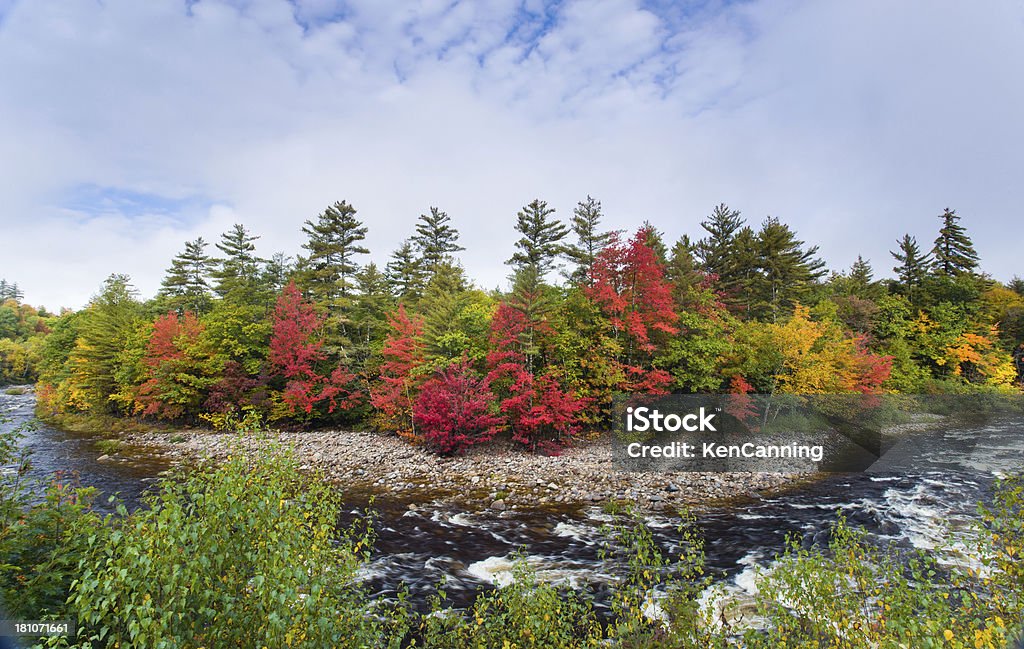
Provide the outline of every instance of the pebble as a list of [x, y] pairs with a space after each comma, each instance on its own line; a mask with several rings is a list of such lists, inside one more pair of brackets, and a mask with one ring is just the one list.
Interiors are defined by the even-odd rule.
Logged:
[[[555, 457], [532, 455], [517, 449], [507, 440], [494, 440], [485, 446], [472, 448], [465, 455], [441, 458], [392, 435], [345, 431], [308, 431], [277, 434], [279, 441], [294, 446], [302, 469], [321, 467], [340, 483], [369, 489], [382, 495], [399, 493], [403, 501], [427, 498], [502, 511], [563, 503], [568, 506], [597, 504], [610, 500], [625, 500], [643, 509], [669, 509], [717, 499], [760, 494], [763, 490], [777, 488], [791, 481], [792, 477], [769, 474], [706, 474], [621, 472], [614, 467], [610, 440], [584, 441]], [[164, 432], [137, 433], [124, 437], [124, 442], [160, 448], [174, 454], [177, 461], [225, 457], [238, 437], [204, 430], [172, 430]], [[114, 461], [108, 454], [98, 461]], [[485, 490], [467, 488], [471, 486], [486, 486]], [[171, 438], [185, 441], [170, 443]]]

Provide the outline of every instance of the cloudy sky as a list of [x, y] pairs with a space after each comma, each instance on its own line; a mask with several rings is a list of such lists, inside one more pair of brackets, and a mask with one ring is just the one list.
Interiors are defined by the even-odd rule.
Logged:
[[987, 271], [1000, 280], [1024, 272], [1024, 5], [1020, 1], [760, 0], [733, 2], [450, 0], [237, 0], [0, 0], [0, 277], [19, 283], [31, 304], [80, 307], [111, 272], [128, 273], [144, 296], [154, 293], [171, 257], [197, 235], [213, 240], [238, 221], [260, 236], [259, 253], [301, 253], [301, 224], [338, 199], [351, 201], [369, 227], [368, 243], [378, 264], [410, 233], [417, 216], [435, 204], [450, 214], [463, 235], [463, 263], [479, 285], [504, 285], [516, 211], [535, 197], [543, 198], [565, 218], [588, 193], [603, 202], [609, 228], [634, 228], [649, 219], [671, 238], [700, 235], [700, 220], [723, 201], [757, 224], [770, 214], [792, 225], [836, 269], [847, 268], [860, 253], [888, 275], [895, 239], [908, 231], [930, 246], [943, 207], [957, 208], [974, 239]]

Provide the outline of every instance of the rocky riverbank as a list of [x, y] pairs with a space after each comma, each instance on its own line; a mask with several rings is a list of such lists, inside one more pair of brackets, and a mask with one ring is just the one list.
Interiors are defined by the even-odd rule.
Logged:
[[[749, 498], [809, 479], [808, 475], [752, 473], [628, 473], [617, 470], [613, 464], [611, 443], [606, 440], [581, 441], [558, 457], [526, 454], [498, 441], [472, 450], [466, 455], [449, 458], [439, 457], [396, 437], [368, 432], [347, 431], [272, 433], [268, 437], [293, 447], [306, 469], [319, 469], [348, 489], [376, 494], [380, 498], [407, 501], [410, 508], [426, 500], [451, 501], [469, 509], [505, 510], [531, 508], [567, 508], [597, 504], [615, 507], [632, 503], [642, 510], [661, 510]], [[137, 432], [121, 437], [126, 444], [148, 448], [176, 463], [192, 462], [205, 458], [217, 461], [239, 446], [239, 436], [202, 430], [164, 432]]]

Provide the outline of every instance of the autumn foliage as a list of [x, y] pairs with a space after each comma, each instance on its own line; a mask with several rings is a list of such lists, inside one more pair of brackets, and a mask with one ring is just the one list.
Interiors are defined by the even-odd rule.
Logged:
[[389, 331], [380, 353], [382, 360], [378, 370], [378, 379], [370, 391], [370, 402], [374, 409], [372, 420], [376, 427], [382, 430], [397, 432], [401, 435], [417, 438], [414, 424], [413, 411], [416, 396], [425, 377], [421, 371], [425, 361], [425, 347], [422, 339], [424, 325], [422, 317], [408, 315], [404, 305], [400, 305], [397, 312], [388, 316]]
[[159, 317], [154, 321], [142, 362], [147, 370], [148, 377], [137, 389], [135, 395], [136, 411], [143, 415], [174, 419], [194, 410], [204, 399], [204, 388], [213, 382], [203, 376], [202, 359], [196, 345], [203, 328], [193, 313], [187, 311], [181, 318], [175, 313], [169, 313]]
[[494, 397], [485, 378], [477, 377], [466, 360], [461, 360], [438, 372], [424, 383], [414, 405], [413, 416], [419, 435], [427, 446], [439, 454], [448, 455], [459, 453], [471, 446], [491, 439], [498, 431], [502, 419], [492, 413]]
[[622, 242], [617, 235], [613, 236], [608, 246], [597, 256], [591, 271], [591, 284], [586, 291], [587, 296], [597, 304], [610, 322], [622, 349], [618, 362], [624, 378], [622, 391], [666, 394], [672, 379], [670, 372], [653, 367], [651, 361], [663, 339], [679, 333], [671, 283], [665, 277], [665, 272], [654, 251], [648, 244], [651, 232], [648, 228], [642, 228], [627, 242]]
[[362, 395], [354, 386], [355, 375], [342, 365], [329, 366], [327, 354], [322, 349], [323, 343], [317, 334], [324, 320], [312, 304], [305, 300], [294, 283], [290, 283], [278, 298], [274, 312], [270, 351], [268, 360], [273, 374], [282, 377], [286, 383], [281, 394], [281, 416], [310, 415], [316, 406], [326, 406], [327, 413], [350, 409], [357, 405]]
[[551, 372], [538, 376], [532, 372], [522, 348], [522, 341], [527, 332], [528, 322], [524, 313], [504, 302], [493, 316], [491, 330], [491, 351], [487, 358], [489, 371], [487, 379], [499, 396], [500, 409], [514, 441], [533, 451], [557, 454], [580, 429], [581, 414], [586, 406], [586, 401], [575, 396], [561, 385]]

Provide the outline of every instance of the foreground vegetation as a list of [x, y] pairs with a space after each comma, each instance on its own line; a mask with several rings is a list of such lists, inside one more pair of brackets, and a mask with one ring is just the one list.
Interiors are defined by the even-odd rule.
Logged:
[[728, 623], [735, 617], [714, 604], [712, 577], [705, 571], [699, 530], [687, 519], [679, 529], [677, 557], [664, 554], [640, 520], [624, 517], [607, 529], [606, 570], [617, 577], [608, 613], [599, 615], [590, 595], [538, 581], [522, 561], [510, 586], [481, 592], [467, 610], [448, 609], [441, 588], [429, 613], [418, 613], [401, 597], [391, 601], [374, 600], [361, 588], [358, 569], [373, 551], [372, 515], [348, 529], [338, 530], [339, 495], [314, 478], [303, 478], [290, 451], [264, 443], [256, 454], [234, 453], [225, 464], [165, 480], [145, 508], [101, 517], [91, 506], [94, 493], [60, 476], [48, 487], [44, 501], [30, 505], [14, 433], [4, 435], [3, 463], [16, 468], [3, 476], [0, 546], [0, 591], [10, 618], [76, 619], [79, 637], [48, 640], [50, 646], [101, 647], [433, 647], [438, 648], [701, 647], [1002, 647], [1016, 636], [1024, 605], [1024, 480], [1009, 477], [998, 485], [992, 506], [980, 510], [979, 523], [963, 565], [940, 564], [935, 556], [878, 547], [838, 518], [829, 548], [803, 547], [798, 538], [759, 579], [755, 606], [761, 622], [751, 629]]
[[617, 393], [951, 393], [1019, 390], [1024, 354], [1024, 282], [1016, 278], [1004, 285], [986, 276], [959, 214], [946, 209], [930, 252], [909, 234], [897, 242], [893, 280], [875, 281], [870, 264], [859, 257], [849, 270], [827, 274], [815, 248], [775, 217], [754, 228], [723, 204], [701, 223], [707, 235], [697, 242], [681, 236], [672, 246], [649, 224], [632, 233], [603, 231], [601, 203], [588, 197], [564, 224], [544, 201], [534, 200], [517, 213], [510, 290], [486, 292], [472, 285], [458, 264], [459, 235], [447, 214], [435, 208], [418, 218], [413, 236], [394, 253], [385, 268], [363, 262], [367, 229], [350, 203], [340, 201], [303, 225], [308, 239], [296, 260], [280, 252], [264, 260], [256, 254], [257, 237], [240, 224], [223, 234], [212, 257], [202, 239], [191, 241], [171, 263], [159, 294], [142, 302], [125, 275], [111, 275], [85, 309], [56, 316], [24, 306], [18, 286], [0, 282], [0, 383], [38, 380], [39, 414], [48, 418], [141, 418], [230, 428], [240, 420], [294, 427], [368, 425], [449, 455], [502, 433], [526, 450], [555, 453], [583, 430], [607, 428], [611, 399]]

